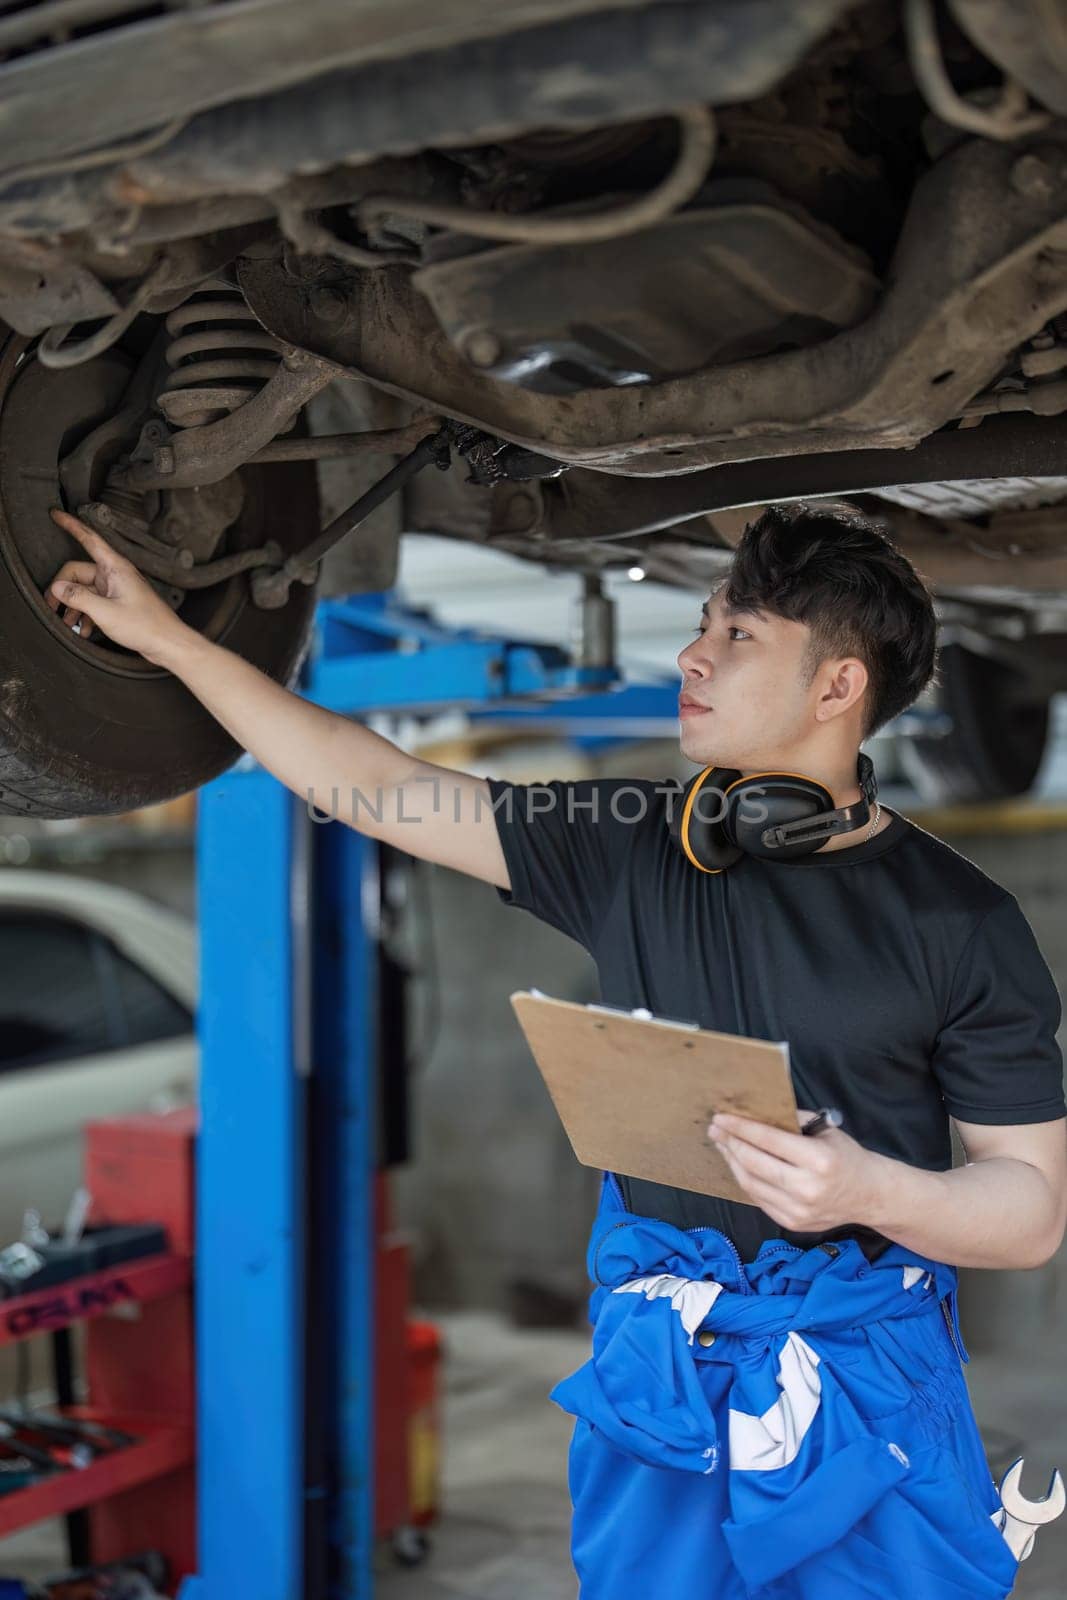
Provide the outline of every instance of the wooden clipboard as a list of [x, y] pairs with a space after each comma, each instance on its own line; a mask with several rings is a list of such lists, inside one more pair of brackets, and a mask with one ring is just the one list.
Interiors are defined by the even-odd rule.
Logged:
[[786, 1043], [752, 1039], [610, 1008], [556, 1000], [535, 991], [518, 991], [509, 998], [580, 1164], [752, 1205], [736, 1183], [721, 1153], [707, 1135], [707, 1125], [715, 1111], [730, 1111], [796, 1133], [799, 1124]]

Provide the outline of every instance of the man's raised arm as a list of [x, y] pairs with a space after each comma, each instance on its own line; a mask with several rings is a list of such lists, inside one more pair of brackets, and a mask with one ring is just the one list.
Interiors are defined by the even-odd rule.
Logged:
[[89, 560], [65, 562], [46, 592], [48, 602], [72, 628], [80, 623], [83, 637], [94, 628], [176, 675], [234, 739], [269, 772], [317, 811], [420, 858], [452, 868], [505, 889], [511, 887], [485, 780], [418, 760], [371, 730], [302, 699], [232, 652], [209, 641], [181, 621], [129, 562], [76, 518], [56, 511], [53, 519], [81, 543]]

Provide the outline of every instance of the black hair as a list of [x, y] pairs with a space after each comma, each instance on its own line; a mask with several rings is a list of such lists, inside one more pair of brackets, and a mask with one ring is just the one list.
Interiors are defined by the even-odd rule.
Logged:
[[931, 593], [910, 563], [868, 518], [850, 511], [800, 505], [770, 507], [744, 530], [722, 590], [726, 604], [752, 607], [807, 624], [813, 632], [808, 652], [812, 678], [825, 658], [854, 656], [863, 661], [869, 672], [863, 734], [864, 739], [911, 705], [935, 675], [937, 659], [937, 629]]

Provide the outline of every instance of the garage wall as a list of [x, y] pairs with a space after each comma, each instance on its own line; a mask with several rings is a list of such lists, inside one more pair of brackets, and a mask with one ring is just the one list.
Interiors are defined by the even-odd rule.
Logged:
[[413, 1085], [414, 1163], [396, 1174], [394, 1191], [401, 1220], [414, 1237], [418, 1297], [425, 1305], [514, 1308], [520, 1282], [530, 1316], [536, 1299], [549, 1321], [557, 1298], [576, 1315], [586, 1293], [584, 1251], [596, 1201], [597, 1176], [577, 1163], [508, 1002], [511, 992], [533, 986], [560, 998], [583, 1001], [597, 998], [594, 963], [578, 945], [521, 911], [504, 906], [493, 888], [444, 869], [427, 869], [439, 1011], [435, 1039]]

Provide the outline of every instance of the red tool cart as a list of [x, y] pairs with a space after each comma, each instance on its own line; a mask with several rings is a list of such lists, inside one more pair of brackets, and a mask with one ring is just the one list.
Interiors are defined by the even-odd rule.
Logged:
[[[86, 1134], [86, 1183], [94, 1197], [92, 1223], [158, 1222], [167, 1230], [168, 1250], [0, 1302], [0, 1345], [46, 1333], [54, 1341], [58, 1409], [74, 1418], [103, 1425], [135, 1440], [98, 1456], [86, 1467], [61, 1471], [39, 1482], [0, 1496], [0, 1537], [50, 1516], [86, 1514], [91, 1560], [105, 1563], [151, 1547], [166, 1556], [174, 1581], [195, 1568], [195, 1400], [192, 1299], [192, 1232], [194, 1117], [189, 1111], [93, 1125]], [[75, 1406], [68, 1331], [77, 1322], [86, 1322], [86, 1376], [92, 1404]]]
[[[38, 1483], [0, 1495], [0, 1538], [41, 1519], [68, 1516], [74, 1564], [117, 1562], [150, 1548], [167, 1559], [172, 1593], [196, 1569], [195, 1388], [193, 1307], [196, 1113], [183, 1111], [159, 1115], [130, 1116], [90, 1125], [86, 1134], [85, 1181], [94, 1199], [90, 1225], [152, 1223], [164, 1228], [169, 1249], [0, 1303], [0, 1344], [45, 1334], [54, 1342], [58, 1406], [48, 1411], [106, 1426], [136, 1440], [98, 1457], [88, 1467], [59, 1471]], [[424, 1527], [436, 1514], [438, 1461], [436, 1383], [440, 1344], [432, 1325], [409, 1323], [409, 1250], [394, 1233], [385, 1174], [376, 1179], [375, 1416], [375, 1523], [378, 1538], [393, 1537], [398, 1527]], [[86, 1322], [86, 1377], [92, 1404], [75, 1405], [69, 1330], [75, 1322]]]

